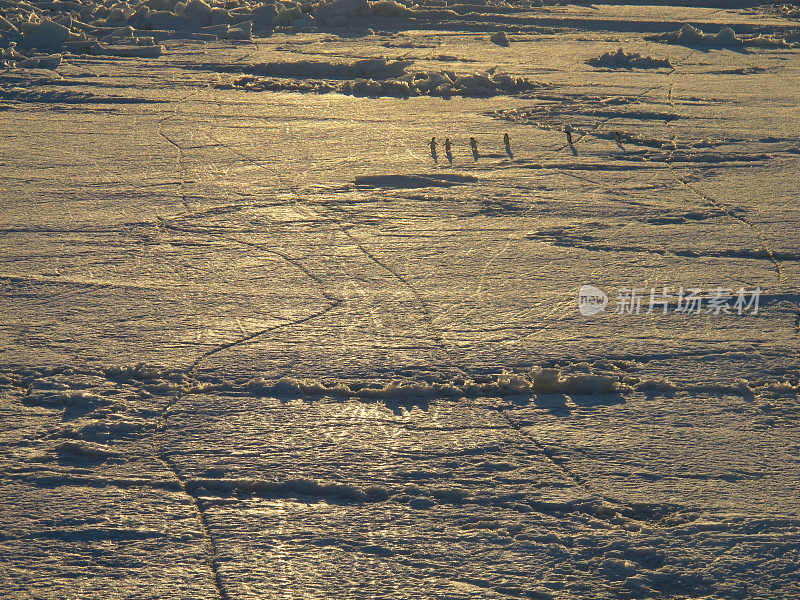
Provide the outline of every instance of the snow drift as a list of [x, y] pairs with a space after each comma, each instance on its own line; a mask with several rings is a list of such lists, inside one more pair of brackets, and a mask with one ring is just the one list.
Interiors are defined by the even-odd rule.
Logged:
[[291, 63], [285, 62], [266, 63], [237, 70], [269, 76], [265, 78], [249, 75], [236, 78], [229, 82], [216, 85], [223, 89], [239, 88], [249, 91], [291, 91], [321, 93], [336, 92], [344, 94], [362, 96], [393, 96], [402, 97], [427, 95], [440, 97], [459, 96], [487, 97], [504, 94], [515, 94], [543, 87], [541, 83], [503, 73], [497, 73], [495, 69], [468, 74], [458, 74], [452, 71], [409, 70], [412, 61], [387, 61], [383, 59], [367, 59], [348, 64], [304, 61]]
[[668, 59], [659, 59], [635, 53], [626, 53], [621, 47], [615, 52], [613, 51], [605, 53], [598, 57], [588, 59], [585, 63], [595, 67], [603, 67], [612, 69], [619, 68], [641, 68], [645, 69], [664, 68], [671, 68], [672, 66]]
[[786, 31], [780, 34], [770, 35], [765, 34], [749, 35], [739, 35], [730, 27], [725, 27], [715, 34], [709, 34], [686, 23], [680, 30], [651, 36], [644, 38], [651, 41], [688, 46], [701, 46], [727, 48], [738, 48], [748, 46], [752, 47], [783, 48], [797, 47], [800, 36], [797, 31]]
[[685, 24], [680, 30], [652, 36], [645, 39], [666, 43], [690, 46], [708, 46], [731, 47], [742, 46], [742, 40], [736, 36], [734, 30], [729, 27], [724, 28], [715, 34], [707, 34], [689, 24]]

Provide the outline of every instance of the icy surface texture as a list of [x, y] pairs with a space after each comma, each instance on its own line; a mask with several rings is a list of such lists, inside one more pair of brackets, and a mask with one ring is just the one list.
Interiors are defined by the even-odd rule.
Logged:
[[[791, 8], [715, 2], [693, 7], [517, 3], [374, 2], [278, 3], [151, 0], [144, 2], [2, 2], [0, 98], [0, 484], [0, 595], [4, 598], [300, 599], [346, 598], [443, 599], [794, 598], [800, 596], [800, 464], [798, 323], [800, 134], [797, 17]], [[758, 310], [724, 310], [713, 290], [760, 290]], [[578, 291], [588, 284], [608, 294], [608, 305], [591, 317], [578, 310]], [[702, 311], [687, 310], [678, 291], [701, 289]], [[640, 289], [641, 311], [625, 303], [625, 290]]]

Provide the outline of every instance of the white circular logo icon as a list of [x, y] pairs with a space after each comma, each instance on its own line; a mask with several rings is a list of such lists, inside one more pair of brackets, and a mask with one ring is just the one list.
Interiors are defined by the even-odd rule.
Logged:
[[595, 315], [604, 310], [608, 303], [609, 299], [605, 292], [594, 286], [590, 285], [583, 285], [580, 289], [578, 295], [578, 305], [580, 313], [584, 316], [590, 316]]

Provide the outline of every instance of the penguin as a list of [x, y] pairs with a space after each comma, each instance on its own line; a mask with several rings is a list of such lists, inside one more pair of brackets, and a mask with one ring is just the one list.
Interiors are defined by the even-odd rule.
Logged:
[[446, 157], [447, 157], [449, 163], [452, 163], [453, 157], [452, 158], [451, 147], [451, 143], [449, 139], [450, 138], [445, 138], [445, 143], [444, 141]]
[[437, 145], [436, 138], [432, 137], [430, 141], [430, 154], [434, 161], [438, 161], [437, 149]]
[[470, 137], [469, 139], [469, 143], [471, 148], [474, 160], [478, 160], [479, 154], [478, 156], [477, 142], [474, 137]]
[[512, 153], [510, 146], [510, 138], [508, 134], [509, 133], [504, 133], [503, 140], [504, 145], [506, 153], [511, 157]]
[[566, 134], [568, 144], [571, 146], [573, 145], [572, 134], [572, 129], [571, 125], [566, 125], [564, 126], [564, 130]]

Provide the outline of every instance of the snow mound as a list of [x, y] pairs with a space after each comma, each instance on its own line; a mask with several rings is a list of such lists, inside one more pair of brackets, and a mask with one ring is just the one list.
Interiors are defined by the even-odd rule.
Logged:
[[507, 35], [504, 31], [498, 31], [490, 36], [490, 41], [498, 46], [507, 47], [510, 45]]
[[55, 446], [54, 450], [61, 455], [66, 455], [98, 461], [103, 461], [121, 456], [120, 453], [107, 446], [98, 443], [78, 441], [66, 441]]
[[121, 438], [134, 437], [150, 430], [151, 425], [147, 420], [122, 414], [113, 416], [105, 415], [106, 419], [87, 418], [83, 420], [73, 421], [59, 429], [58, 436], [72, 440], [82, 440], [105, 444]]
[[617, 394], [632, 391], [633, 388], [622, 374], [585, 372], [572, 373], [556, 368], [533, 367], [529, 372], [518, 374], [505, 372], [484, 380], [461, 378], [437, 382], [415, 381], [394, 381], [383, 385], [346, 383], [341, 381], [327, 382], [311, 379], [282, 378], [276, 381], [270, 381], [261, 377], [255, 378], [248, 383], [248, 391], [254, 396], [294, 396], [298, 395], [351, 397], [378, 400], [453, 398], [488, 396], [499, 397], [520, 394], [572, 394], [576, 395]]
[[160, 380], [165, 379], [176, 382], [183, 382], [187, 380], [187, 375], [179, 370], [170, 369], [144, 363], [140, 363], [135, 365], [109, 366], [105, 367], [102, 371], [103, 375], [112, 380], [126, 381], [130, 382], [139, 381]]
[[641, 68], [645, 69], [662, 68], [671, 68], [672, 66], [668, 59], [659, 59], [635, 53], [626, 53], [621, 47], [618, 50], [605, 53], [598, 57], [588, 59], [586, 63], [593, 67], [618, 68]]
[[372, 13], [378, 16], [393, 18], [399, 18], [411, 16], [413, 14], [413, 10], [400, 3], [393, 0], [378, 0], [378, 1], [370, 3], [370, 6]]
[[647, 37], [648, 40], [672, 44], [692, 46], [739, 47], [743, 45], [743, 40], [737, 36], [732, 28], [726, 27], [715, 34], [707, 34], [689, 24], [685, 24], [680, 30]]
[[384, 383], [333, 380], [329, 381], [288, 377], [272, 380], [262, 377], [251, 379], [246, 385], [247, 392], [256, 397], [331, 397], [361, 399], [387, 402], [486, 397], [504, 397], [513, 395], [532, 396], [548, 394], [575, 396], [610, 395], [621, 396], [633, 393], [658, 394], [702, 394], [750, 397], [758, 391], [779, 395], [792, 394], [800, 385], [798, 378], [794, 376], [775, 381], [751, 382], [741, 379], [726, 382], [712, 381], [689, 383], [676, 383], [660, 377], [634, 375], [639, 366], [628, 361], [602, 361], [570, 363], [559, 366], [536, 366], [520, 372], [505, 371], [492, 375], [447, 377], [443, 374], [432, 380], [397, 380]]
[[758, 35], [744, 40], [744, 44], [748, 46], [768, 48], [789, 48], [794, 46], [782, 38], [765, 35]]
[[738, 48], [744, 47], [785, 48], [797, 47], [800, 36], [797, 31], [786, 31], [782, 33], [770, 35], [762, 33], [751, 35], [737, 35], [732, 28], [726, 27], [715, 34], [708, 34], [686, 23], [680, 30], [647, 37], [645, 39], [658, 42], [688, 46], [700, 46]]
[[772, 382], [765, 384], [759, 388], [759, 391], [763, 393], [767, 392], [774, 395], [796, 396], [800, 395], [800, 383], [797, 382], [793, 383], [789, 381], [784, 381], [780, 382]]
[[611, 394], [630, 390], [628, 386], [621, 383], [619, 376], [600, 374], [585, 373], [564, 375], [559, 369], [551, 368], [538, 368], [531, 371], [531, 390], [540, 393], [553, 393], [587, 395], [600, 394]]
[[142, 363], [134, 366], [108, 367], [104, 369], [104, 373], [110, 380], [140, 386], [149, 394], [158, 395], [165, 395], [192, 388], [193, 386], [186, 374], [180, 371], [153, 366]]
[[73, 407], [88, 410], [109, 404], [109, 401], [89, 392], [68, 390], [62, 391], [54, 391], [45, 390], [41, 391], [35, 391], [23, 398], [23, 404], [30, 406], [37, 406], [58, 409], [68, 407]]
[[686, 386], [686, 390], [692, 392], [713, 394], [720, 395], [724, 394], [737, 395], [745, 397], [749, 397], [754, 395], [754, 391], [750, 386], [749, 382], [745, 380], [739, 380], [731, 384], [717, 383], [704, 383], [690, 384]]
[[341, 91], [355, 95], [407, 95], [412, 96], [425, 95], [446, 97], [451, 96], [491, 96], [503, 94], [513, 94], [537, 88], [541, 85], [522, 78], [500, 73], [485, 72], [462, 75], [458, 75], [451, 71], [416, 71], [377, 87], [373, 81], [358, 80], [351, 82], [346, 82]]
[[303, 61], [296, 63], [267, 63], [251, 67], [246, 70], [271, 76], [262, 79], [252, 76], [239, 77], [228, 83], [221, 83], [216, 86], [223, 89], [239, 88], [249, 91], [293, 91], [311, 93], [323, 93], [336, 92], [349, 95], [379, 97], [384, 96], [405, 97], [425, 95], [443, 97], [459, 96], [468, 97], [487, 97], [504, 94], [515, 94], [543, 87], [543, 84], [492, 70], [469, 74], [457, 74], [452, 71], [409, 71], [410, 61], [386, 61], [382, 59], [369, 59], [350, 64], [340, 64]]

